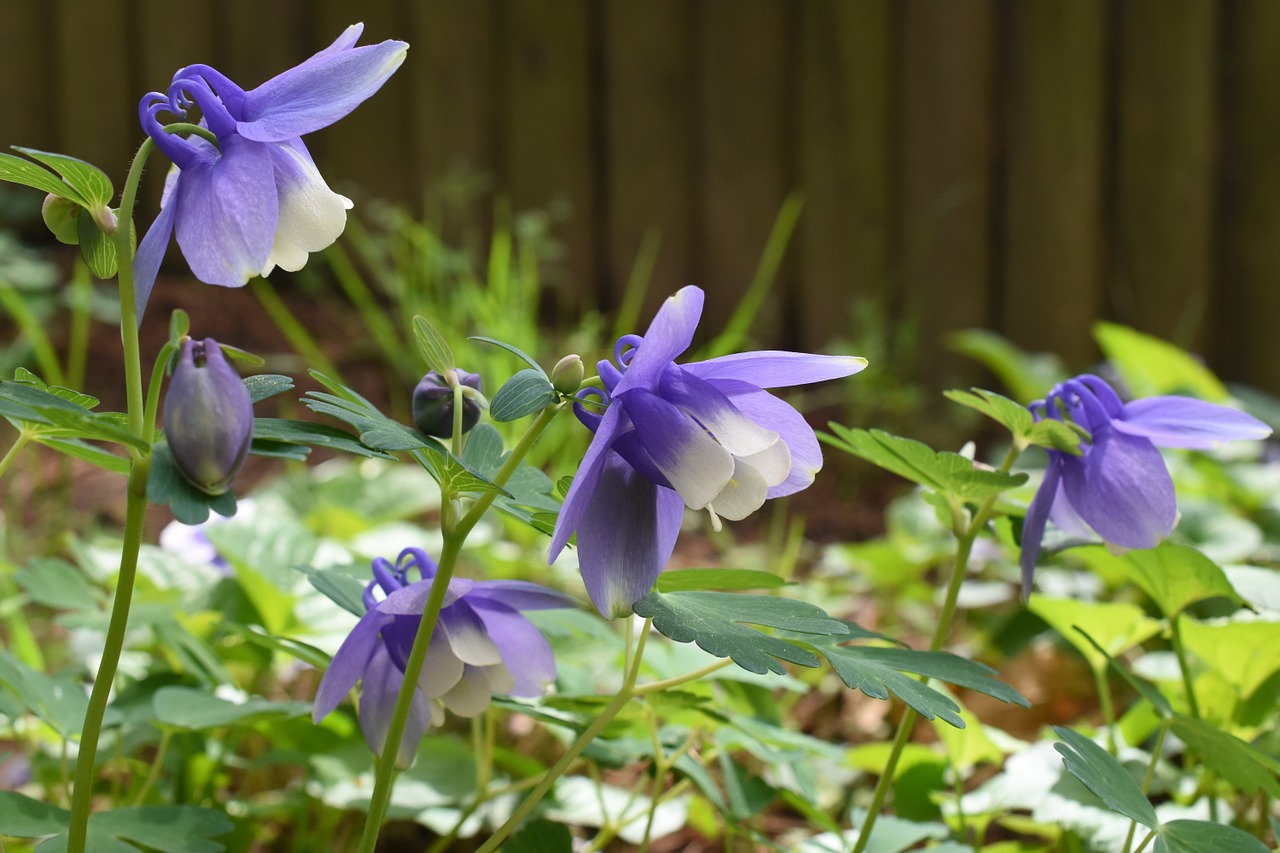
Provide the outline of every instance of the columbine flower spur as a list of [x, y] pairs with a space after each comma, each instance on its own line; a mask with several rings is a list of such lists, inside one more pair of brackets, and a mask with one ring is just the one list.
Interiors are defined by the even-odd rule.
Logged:
[[[742, 353], [681, 365], [673, 361], [690, 346], [703, 306], [703, 291], [690, 285], [666, 300], [643, 337], [629, 334], [617, 342], [614, 361], [597, 364], [604, 392], [582, 391], [576, 415], [595, 434], [569, 490], [555, 528], [549, 556], [553, 561], [576, 531], [580, 568], [590, 596], [603, 616], [618, 617], [631, 613], [633, 603], [646, 595], [672, 553], [684, 508], [707, 511], [716, 527], [722, 519], [741, 520], [770, 499], [798, 492], [811, 484], [823, 461], [815, 433], [797, 410], [763, 389], [816, 382], [852, 375], [867, 366], [865, 358], [770, 351]], [[594, 393], [606, 407], [602, 416], [589, 396]]]
[[1043, 480], [1028, 509], [1022, 531], [1021, 560], [1024, 598], [1029, 592], [1047, 520], [1052, 519], [1057, 526], [1072, 535], [1089, 538], [1095, 535], [1110, 544], [1124, 548], [1151, 548], [1170, 535], [1178, 519], [1174, 483], [1156, 446], [1210, 450], [1229, 440], [1259, 440], [1271, 435], [1270, 427], [1250, 415], [1229, 407], [1181, 396], [1157, 396], [1124, 403], [1106, 381], [1087, 373], [1055, 386], [1044, 400], [1033, 402], [1029, 407], [1036, 419], [1071, 420], [1089, 433], [1090, 440], [1081, 442], [1081, 456], [1051, 450]]
[[[494, 693], [525, 697], [540, 697], [555, 678], [556, 666], [549, 643], [521, 611], [574, 607], [576, 602], [566, 596], [526, 581], [480, 581], [452, 578], [430, 645], [397, 757], [397, 764], [407, 768], [416, 753], [418, 741], [428, 726], [443, 723], [445, 710], [471, 718], [486, 710]], [[361, 681], [359, 720], [369, 748], [381, 756], [407, 661], [438, 566], [424, 551], [410, 548], [402, 551], [394, 565], [381, 557], [372, 563], [374, 580], [367, 585], [363, 600], [367, 610], [333, 658], [320, 683], [314, 705], [313, 719], [317, 722], [336, 707], [356, 684]], [[410, 583], [407, 573], [417, 567], [422, 579]], [[386, 595], [380, 602], [374, 595], [378, 589]]]
[[[220, 72], [206, 65], [191, 65], [176, 72], [167, 92], [149, 92], [138, 105], [142, 127], [175, 165], [166, 182], [161, 211], [139, 246], [134, 263], [138, 312], [141, 316], [171, 236], [175, 235], [192, 272], [204, 283], [241, 287], [254, 275], [266, 275], [276, 266], [292, 271], [303, 268], [309, 253], [328, 247], [342, 233], [351, 201], [328, 188], [300, 137], [337, 122], [378, 90], [404, 60], [408, 44], [398, 41], [355, 47], [364, 25], [356, 24], [348, 28], [330, 47], [252, 90], [246, 92]], [[184, 117], [191, 106], [199, 107], [202, 124], [217, 137], [218, 147], [199, 137], [186, 138], [166, 132], [158, 117], [165, 112]]]

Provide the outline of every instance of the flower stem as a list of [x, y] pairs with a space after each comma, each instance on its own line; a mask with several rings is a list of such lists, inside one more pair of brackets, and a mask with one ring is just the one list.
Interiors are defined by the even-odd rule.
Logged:
[[31, 439], [31, 434], [25, 430], [21, 430], [18, 435], [13, 444], [0, 460], [0, 477], [4, 474], [20, 452]]
[[[959, 593], [968, 569], [968, 564], [976, 538], [985, 527], [995, 506], [996, 494], [984, 500], [968, 525], [957, 522], [954, 528], [957, 538], [956, 551], [941, 613], [928, 651], [939, 651], [946, 642], [957, 607]], [[911, 737], [918, 714], [908, 706], [900, 722], [890, 753], [874, 790], [872, 800], [851, 853], [864, 853], [880, 811], [883, 807], [899, 761], [907, 743]], [[999, 468], [1000, 473], [1008, 473], [1021, 452], [1021, 447], [1015, 443], [1008, 451]]]
[[[1170, 620], [1171, 624], [1172, 643], [1178, 662], [1187, 698], [1188, 706], [1192, 716], [1198, 720], [1202, 719], [1197, 697], [1186, 653], [1181, 630], [1181, 617], [1176, 615]], [[1213, 821], [1218, 821], [1218, 801], [1210, 783], [1207, 793], [1210, 816]], [[1212, 784], [1212, 775], [1209, 780]]]
[[102, 660], [93, 685], [81, 734], [80, 748], [77, 756], [67, 846], [68, 853], [84, 853], [93, 788], [96, 755], [102, 723], [124, 642], [135, 579], [147, 505], [146, 486], [150, 463], [150, 457], [135, 461], [129, 475], [125, 526], [120, 569]]
[[[1157, 737], [1141, 786], [1141, 790], [1144, 795], [1148, 794], [1156, 770], [1166, 737], [1170, 730], [1172, 723], [1172, 717], [1166, 717], [1162, 722]], [[1138, 824], [1137, 821], [1132, 821], [1123, 848], [1124, 853], [1130, 853]]]
[[[395, 704], [381, 756], [377, 762], [374, 789], [359, 848], [360, 853], [373, 853], [394, 785], [396, 760], [430, 642], [462, 547], [468, 535], [495, 499], [496, 492], [487, 492], [455, 523], [445, 525], [443, 545], [423, 615], [405, 666], [401, 688]], [[538, 437], [563, 406], [555, 405], [543, 409], [494, 477], [493, 482], [499, 486], [504, 485]], [[447, 505], [456, 495], [442, 493], [442, 502]]]

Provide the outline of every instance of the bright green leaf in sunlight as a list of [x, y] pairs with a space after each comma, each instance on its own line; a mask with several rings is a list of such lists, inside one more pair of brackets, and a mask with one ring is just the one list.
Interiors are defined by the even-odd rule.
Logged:
[[1101, 799], [1112, 810], [1151, 829], [1158, 828], [1158, 818], [1154, 808], [1124, 766], [1104, 749], [1085, 736], [1069, 728], [1056, 725], [1053, 730], [1063, 741], [1053, 745], [1062, 756], [1067, 770]]
[[1175, 345], [1120, 324], [1100, 322], [1093, 325], [1093, 334], [1108, 361], [1118, 370], [1125, 385], [1132, 396], [1138, 398], [1160, 395], [1185, 395], [1219, 403], [1229, 397], [1228, 389], [1199, 360]]
[[1182, 616], [1178, 621], [1185, 645], [1190, 652], [1210, 667], [1236, 689], [1239, 698], [1246, 699], [1280, 669], [1280, 623], [1267, 621], [1248, 621], [1213, 623], [1204, 623]]
[[1178, 713], [1173, 720], [1172, 731], [1200, 756], [1205, 765], [1237, 789], [1252, 795], [1264, 791], [1272, 798], [1280, 797], [1280, 762], [1248, 743], [1214, 726]]
[[428, 370], [443, 375], [455, 369], [456, 365], [452, 351], [447, 342], [439, 332], [423, 316], [415, 316], [412, 321], [415, 341], [420, 355]]
[[665, 572], [659, 575], [656, 586], [657, 590], [663, 593], [694, 590], [732, 590], [767, 589], [787, 585], [783, 578], [768, 572], [739, 569], [683, 569]]
[[1139, 606], [1125, 603], [1090, 602], [1033, 595], [1027, 608], [1046, 622], [1065, 640], [1082, 653], [1096, 673], [1107, 667], [1107, 658], [1074, 628], [1078, 626], [1111, 656], [1117, 656], [1155, 635], [1161, 628], [1161, 622], [1146, 616]]
[[1029, 409], [1009, 398], [980, 388], [974, 388], [969, 391], [951, 390], [944, 392], [944, 396], [956, 403], [975, 410], [1005, 426], [1011, 433], [1019, 446], [1041, 446], [1076, 455], [1080, 454], [1082, 435], [1073, 425], [1052, 419], [1035, 421]]
[[1152, 599], [1166, 617], [1171, 618], [1179, 614], [1192, 603], [1215, 597], [1223, 597], [1238, 601], [1235, 591], [1221, 568], [1203, 554], [1192, 548], [1165, 542], [1155, 548], [1132, 551], [1125, 555], [1124, 561], [1130, 568], [1130, 579]]

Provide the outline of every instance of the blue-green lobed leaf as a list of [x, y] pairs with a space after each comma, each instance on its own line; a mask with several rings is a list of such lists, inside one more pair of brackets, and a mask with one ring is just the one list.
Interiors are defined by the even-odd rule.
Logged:
[[1102, 800], [1112, 810], [1151, 829], [1157, 829], [1159, 822], [1154, 808], [1124, 766], [1106, 750], [1083, 735], [1069, 728], [1056, 726], [1052, 729], [1063, 741], [1053, 745], [1062, 756], [1067, 770]]
[[511, 422], [535, 413], [559, 401], [559, 395], [542, 372], [531, 369], [525, 369], [518, 372], [505, 383], [495, 395], [490, 404], [490, 416], [497, 422]]

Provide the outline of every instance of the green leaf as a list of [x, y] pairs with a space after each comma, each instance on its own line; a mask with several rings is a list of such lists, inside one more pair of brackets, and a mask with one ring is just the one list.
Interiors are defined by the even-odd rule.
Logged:
[[436, 329], [422, 316], [415, 316], [412, 321], [415, 341], [420, 355], [429, 371], [434, 371], [442, 376], [456, 369], [454, 356], [448, 344]]
[[1120, 324], [1098, 322], [1093, 327], [1093, 334], [1106, 358], [1115, 366], [1132, 396], [1138, 398], [1158, 395], [1183, 394], [1214, 402], [1222, 402], [1230, 396], [1222, 382], [1198, 360], [1177, 346]]
[[1083, 433], [1070, 425], [1056, 420], [1046, 419], [1037, 422], [1026, 407], [1008, 398], [980, 388], [974, 388], [970, 391], [952, 390], [944, 392], [945, 396], [953, 401], [982, 413], [1005, 426], [1020, 445], [1037, 445], [1077, 455], [1082, 452], [1080, 446]]
[[1180, 819], [1171, 821], [1161, 826], [1154, 845], [1154, 853], [1252, 853], [1270, 853], [1270, 849], [1255, 837], [1233, 826], [1196, 820]]
[[45, 169], [27, 160], [8, 154], [0, 153], [0, 179], [25, 186], [68, 199], [82, 206], [87, 203], [84, 197], [77, 191]]
[[318, 569], [303, 565], [300, 569], [307, 574], [309, 582], [319, 591], [339, 606], [358, 617], [363, 617], [366, 612], [363, 596], [366, 584], [351, 574], [348, 569], [336, 567]]
[[1220, 567], [1202, 553], [1192, 548], [1165, 542], [1155, 548], [1132, 551], [1125, 555], [1124, 561], [1129, 568], [1129, 576], [1156, 604], [1165, 617], [1174, 618], [1192, 603], [1215, 597], [1224, 597], [1238, 603], [1239, 599], [1233, 587]]
[[490, 416], [497, 422], [511, 422], [535, 413], [559, 401], [559, 396], [546, 377], [540, 370], [525, 369], [518, 372], [505, 383], [495, 395], [490, 404]]
[[282, 419], [256, 418], [254, 422], [255, 453], [259, 441], [273, 442], [306, 447], [323, 447], [366, 457], [387, 459], [394, 458], [390, 454], [369, 448], [349, 433], [329, 425], [298, 420]]
[[[986, 665], [948, 653], [878, 646], [841, 646], [850, 637], [806, 638], [806, 642], [826, 657], [839, 677], [851, 688], [859, 690], [869, 697], [884, 700], [892, 693], [930, 721], [937, 717], [958, 728], [964, 725], [960, 709], [949, 696], [903, 673], [912, 673], [968, 688], [1008, 703], [1029, 707], [1029, 703], [1017, 691], [994, 678], [995, 671]], [[850, 624], [850, 633], [862, 632], [861, 627]]]
[[263, 697], [251, 696], [243, 702], [231, 702], [215, 696], [204, 690], [175, 686], [160, 688], [152, 697], [152, 713], [159, 724], [179, 729], [195, 731], [238, 725], [247, 725], [263, 721], [287, 719], [306, 715], [312, 710], [309, 702], [274, 702]]
[[91, 273], [100, 279], [106, 280], [116, 275], [117, 263], [115, 245], [111, 237], [103, 233], [98, 224], [91, 216], [83, 215], [78, 218], [77, 224], [80, 253]]
[[[1132, 604], [1116, 602], [1086, 602], [1073, 599], [1062, 599], [1033, 595], [1028, 604], [1028, 609], [1049, 624], [1065, 640], [1073, 645], [1086, 659], [1095, 672], [1102, 671], [1107, 665], [1107, 655], [1116, 656], [1155, 635], [1161, 628], [1161, 622], [1146, 616], [1141, 608]], [[1098, 647], [1104, 649], [1106, 654], [1099, 653]]]
[[1280, 762], [1247, 742], [1202, 721], [1175, 713], [1171, 730], [1200, 756], [1203, 763], [1236, 788], [1251, 795], [1264, 791], [1272, 798], [1280, 797]]
[[752, 570], [732, 569], [716, 569], [685, 569], [665, 572], [659, 575], [655, 588], [663, 593], [698, 590], [727, 590], [768, 589], [787, 585], [786, 580], [772, 573]]
[[745, 625], [758, 625], [807, 634], [848, 634], [846, 624], [830, 617], [818, 607], [804, 602], [770, 596], [699, 591], [664, 593], [652, 592], [633, 606], [636, 614], [653, 620], [653, 627], [675, 642], [694, 642], [705, 651], [717, 657], [729, 657], [739, 666], [758, 675], [770, 671], [781, 675], [786, 670], [775, 658], [810, 667], [819, 666], [820, 660], [810, 652], [791, 642], [761, 632]]
[[[86, 203], [86, 207], [92, 212], [108, 205], [114, 197], [114, 189], [108, 176], [101, 170], [88, 162], [64, 155], [15, 146], [14, 149], [54, 169], [62, 178], [65, 183], [73, 188]], [[65, 189], [59, 195], [67, 196]]]
[[[67, 431], [68, 435], [57, 437], [71, 437], [112, 442], [132, 446], [140, 450], [146, 450], [146, 443], [131, 432], [123, 415], [115, 413], [94, 413], [77, 403], [96, 404], [96, 399], [65, 389], [52, 388], [45, 390], [14, 381], [0, 381], [0, 401], [9, 400], [21, 407], [15, 411], [25, 410], [36, 413], [39, 423], [55, 426]], [[0, 411], [8, 413], [1, 404]]]
[[1067, 770], [1102, 800], [1112, 810], [1151, 829], [1157, 829], [1159, 822], [1155, 810], [1125, 767], [1104, 749], [1088, 738], [1069, 728], [1056, 726], [1052, 729], [1064, 741], [1053, 745], [1062, 756]]
[[1212, 668], [1234, 687], [1242, 699], [1250, 696], [1280, 669], [1280, 622], [1264, 621], [1248, 621], [1206, 624], [1184, 616], [1179, 616], [1179, 626], [1186, 648]]
[[499, 340], [487, 337], [479, 336], [472, 336], [467, 339], [487, 343], [499, 347], [515, 355], [527, 364], [534, 370], [540, 373], [546, 379], [546, 374], [536, 360], [531, 357], [515, 346]]
[[232, 490], [217, 496], [209, 495], [191, 485], [177, 468], [166, 442], [160, 441], [153, 448], [147, 486], [147, 497], [153, 504], [170, 506], [175, 518], [185, 524], [193, 525], [205, 522], [211, 510], [227, 517], [234, 516], [236, 511], [236, 497]]
[[1174, 713], [1168, 699], [1149, 683], [1136, 677], [1111, 656], [1084, 630], [1076, 626], [1075, 631], [1083, 637], [1094, 649], [1097, 653], [1105, 658], [1110, 667], [1134, 688], [1153, 708], [1155, 713], [1159, 718], [1164, 719], [1171, 717]]
[[251, 402], [255, 404], [278, 394], [285, 392], [295, 387], [293, 381], [289, 376], [269, 374], [260, 374], [244, 378], [243, 382], [250, 394]]
[[1057, 355], [1044, 353], [1036, 354], [1024, 352], [997, 333], [977, 328], [957, 332], [949, 338], [950, 348], [975, 359], [989, 368], [1018, 401], [1029, 402], [1041, 396], [1050, 388], [1069, 377]]
[[1012, 474], [977, 468], [971, 460], [950, 451], [935, 451], [923, 443], [876, 430], [851, 429], [832, 423], [828, 425], [837, 436], [819, 435], [825, 442], [867, 460], [907, 479], [963, 501], [981, 500], [1022, 484], [1027, 478], [1026, 474]]
[[69, 245], [77, 245], [79, 241], [79, 220], [85, 212], [83, 206], [67, 198], [59, 196], [47, 197], [42, 207], [42, 217], [46, 225], [59, 242]]
[[119, 474], [127, 474], [130, 469], [129, 459], [112, 453], [100, 447], [75, 438], [62, 438], [38, 433], [34, 438], [38, 442], [58, 452], [74, 457]]
[[567, 826], [542, 819], [537, 819], [526, 824], [502, 846], [503, 853], [572, 853], [573, 848], [572, 837]]
[[0, 835], [22, 838], [33, 838], [65, 832], [69, 823], [70, 812], [57, 806], [37, 800], [12, 791], [0, 791]]
[[25, 590], [32, 600], [51, 608], [77, 610], [96, 610], [101, 604], [96, 588], [86, 581], [84, 574], [72, 564], [59, 558], [38, 558], [12, 576], [14, 581]]

